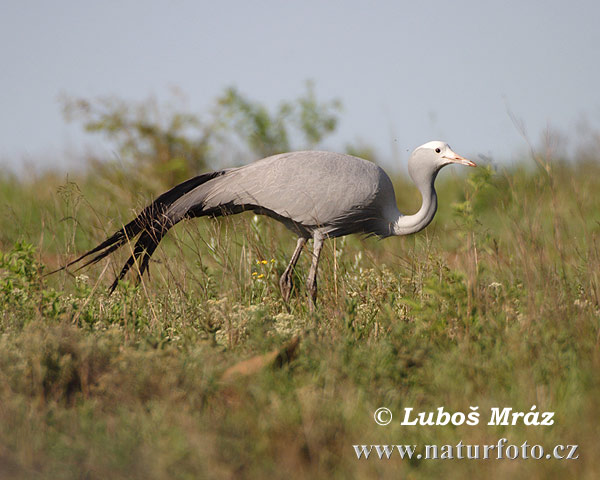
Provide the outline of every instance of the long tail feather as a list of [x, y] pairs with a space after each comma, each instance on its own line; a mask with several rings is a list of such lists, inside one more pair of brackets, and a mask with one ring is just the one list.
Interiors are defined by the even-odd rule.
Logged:
[[138, 280], [140, 280], [145, 271], [147, 271], [150, 257], [154, 252], [160, 242], [172, 225], [165, 221], [160, 225], [155, 224], [149, 228], [143, 231], [136, 243], [132, 254], [127, 260], [119, 274], [114, 281], [109, 290], [110, 294], [118, 287], [118, 283], [126, 274], [135, 263], [137, 265], [138, 273]]
[[137, 261], [139, 276], [148, 271], [149, 259], [166, 233], [178, 220], [174, 221], [168, 217], [167, 210], [172, 203], [195, 188], [225, 173], [224, 171], [217, 171], [197, 176], [178, 185], [161, 195], [151, 204], [146, 207], [137, 217], [97, 246], [62, 267], [47, 274], [49, 275], [68, 268], [93, 255], [93, 257], [78, 267], [76, 271], [96, 263], [109, 255], [125, 244], [140, 235], [130, 256], [110, 288], [110, 293], [112, 293], [120, 281]]

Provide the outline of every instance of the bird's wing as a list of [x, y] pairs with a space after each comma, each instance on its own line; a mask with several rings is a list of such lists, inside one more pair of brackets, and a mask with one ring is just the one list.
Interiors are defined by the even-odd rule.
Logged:
[[183, 196], [171, 206], [173, 215], [184, 215], [201, 204], [205, 210], [232, 205], [258, 207], [269, 210], [280, 216], [306, 226], [323, 226], [344, 218], [353, 212], [372, 207], [382, 189], [381, 169], [370, 162], [346, 155], [313, 151], [307, 152], [297, 152], [273, 156], [237, 169], [231, 170]]

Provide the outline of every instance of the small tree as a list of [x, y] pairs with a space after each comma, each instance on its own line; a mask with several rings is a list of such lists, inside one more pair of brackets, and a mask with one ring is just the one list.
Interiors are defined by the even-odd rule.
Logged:
[[170, 107], [160, 107], [154, 97], [139, 103], [128, 102], [114, 97], [105, 97], [94, 101], [82, 99], [68, 99], [63, 100], [64, 112], [67, 120], [82, 120], [86, 131], [93, 133], [100, 133], [113, 143], [119, 156], [131, 162], [136, 170], [162, 178], [167, 185], [175, 184], [206, 168], [207, 162], [208, 145], [211, 137], [211, 129], [202, 123], [197, 115], [177, 111]]
[[[261, 157], [290, 150], [293, 137], [302, 148], [312, 148], [335, 130], [338, 120], [337, 113], [342, 106], [338, 100], [322, 103], [317, 101], [313, 84], [308, 81], [306, 93], [292, 102], [282, 101], [273, 114], [262, 104], [246, 97], [234, 88], [228, 88], [218, 99], [210, 117], [207, 121], [202, 121], [198, 115], [181, 111], [171, 105], [162, 106], [153, 98], [136, 103], [113, 97], [104, 97], [94, 100], [63, 98], [63, 106], [66, 119], [81, 121], [86, 131], [103, 134], [115, 147], [117, 153], [124, 161], [125, 173], [122, 167], [114, 171], [118, 175], [133, 173], [136, 178], [152, 177], [164, 187], [171, 186], [199, 173], [207, 168], [221, 163], [214, 158], [217, 151], [231, 151], [234, 144], [241, 145], [245, 156]], [[105, 163], [92, 159], [98, 168]]]
[[281, 101], [272, 114], [263, 104], [250, 100], [233, 87], [227, 89], [217, 101], [219, 107], [218, 116], [222, 128], [228, 133], [233, 132], [245, 147], [255, 156], [262, 157], [284, 152], [296, 148], [312, 149], [328, 135], [334, 132], [338, 123], [338, 113], [341, 109], [341, 102], [337, 99], [322, 103], [317, 100], [313, 82], [306, 83], [306, 92], [294, 101]]

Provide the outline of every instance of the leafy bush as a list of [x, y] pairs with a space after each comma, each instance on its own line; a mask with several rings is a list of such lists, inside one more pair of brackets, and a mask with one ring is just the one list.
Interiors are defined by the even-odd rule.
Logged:
[[[293, 139], [297, 139], [298, 148], [313, 148], [336, 129], [338, 121], [337, 114], [342, 106], [338, 100], [323, 103], [318, 101], [313, 84], [308, 81], [306, 93], [295, 100], [281, 102], [273, 114], [264, 105], [245, 96], [233, 87], [227, 89], [216, 101], [211, 118], [203, 119], [200, 115], [183, 111], [175, 105], [161, 105], [153, 98], [135, 103], [112, 97], [106, 97], [95, 100], [63, 98], [63, 107], [66, 119], [81, 121], [86, 131], [104, 135], [114, 146], [115, 150], [125, 163], [130, 165], [137, 176], [161, 179], [163, 188], [178, 183], [211, 167], [222, 165], [219, 155], [225, 150], [231, 151], [233, 145], [238, 144], [246, 161], [290, 150]], [[96, 168], [108, 174], [118, 175], [125, 165], [107, 171], [104, 159], [95, 159]]]

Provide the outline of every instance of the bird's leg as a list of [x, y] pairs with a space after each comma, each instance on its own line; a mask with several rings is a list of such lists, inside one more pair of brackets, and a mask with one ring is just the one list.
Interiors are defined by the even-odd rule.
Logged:
[[313, 238], [314, 243], [313, 250], [313, 256], [310, 270], [307, 279], [307, 288], [309, 295], [309, 309], [313, 311], [317, 296], [317, 272], [319, 259], [323, 244], [324, 238], [321, 234], [315, 234]]
[[293, 286], [292, 275], [293, 270], [298, 260], [302, 250], [307, 241], [306, 237], [299, 237], [297, 243], [296, 247], [289, 263], [282, 275], [279, 282], [281, 293], [283, 298], [285, 302], [288, 302], [291, 292]]

